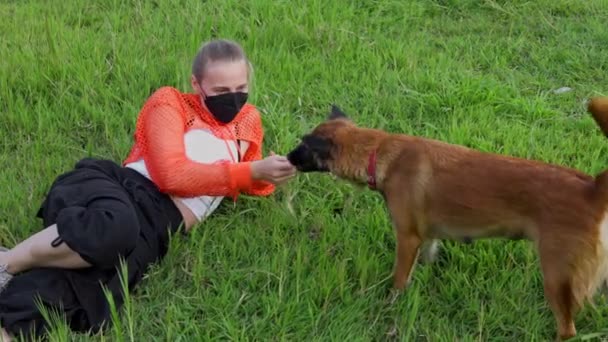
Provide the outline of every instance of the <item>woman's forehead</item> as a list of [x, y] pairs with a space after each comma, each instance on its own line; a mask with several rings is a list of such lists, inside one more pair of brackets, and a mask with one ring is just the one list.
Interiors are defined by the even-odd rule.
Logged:
[[248, 66], [245, 60], [238, 60], [236, 61], [214, 61], [207, 64], [203, 73], [202, 83], [208, 87], [227, 86], [227, 87], [234, 86], [239, 86], [248, 82]]

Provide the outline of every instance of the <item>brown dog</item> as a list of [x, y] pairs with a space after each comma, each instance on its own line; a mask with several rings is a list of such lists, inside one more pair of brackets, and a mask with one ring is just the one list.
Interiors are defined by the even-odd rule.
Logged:
[[[494, 237], [523, 238], [533, 241], [539, 253], [544, 283], [544, 292], [556, 319], [559, 338], [566, 339], [577, 335], [573, 319], [576, 313], [608, 279], [608, 170], [595, 178], [579, 171], [557, 165], [481, 152], [467, 148], [434, 140], [358, 127], [334, 105], [329, 119], [303, 137], [301, 143], [288, 154], [288, 160], [302, 172], [329, 172], [343, 179], [369, 186], [383, 195], [393, 223], [397, 239], [394, 272], [394, 289], [403, 289], [408, 283], [422, 243], [439, 239], [458, 239], [463, 240]], [[608, 137], [608, 98], [596, 98], [589, 102], [589, 110], [604, 133]]]

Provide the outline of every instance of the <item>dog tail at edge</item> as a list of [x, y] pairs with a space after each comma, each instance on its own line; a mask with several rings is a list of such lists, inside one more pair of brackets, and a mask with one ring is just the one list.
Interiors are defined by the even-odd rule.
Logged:
[[[586, 296], [588, 300], [599, 290], [608, 288], [608, 170], [605, 170], [595, 177], [595, 187], [598, 203], [604, 210], [604, 214], [599, 224], [597, 247], [595, 274], [587, 290]], [[588, 103], [588, 111], [604, 135], [608, 138], [608, 97], [594, 97]]]
[[592, 116], [605, 136], [608, 137], [608, 97], [595, 97], [590, 99], [587, 106], [588, 112], [590, 112]]
[[[608, 138], [608, 97], [593, 97], [588, 103], [588, 111], [592, 116], [594, 120], [604, 135]], [[606, 205], [608, 202], [608, 170], [605, 170], [595, 178], [595, 187], [598, 198], [601, 205]]]

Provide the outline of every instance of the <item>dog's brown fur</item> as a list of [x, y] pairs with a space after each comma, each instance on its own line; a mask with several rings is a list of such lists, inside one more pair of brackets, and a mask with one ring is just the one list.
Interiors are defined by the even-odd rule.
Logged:
[[[358, 127], [335, 106], [331, 117], [303, 138], [302, 143], [287, 155], [289, 159], [301, 172], [328, 171], [341, 178], [358, 183], [366, 183], [369, 155], [375, 150], [377, 154], [377, 190], [384, 196], [396, 233], [396, 256], [394, 270], [394, 288], [403, 289], [408, 283], [422, 243], [436, 239], [461, 239], [494, 237], [525, 238], [533, 241], [539, 253], [544, 281], [544, 292], [557, 321], [558, 338], [566, 339], [577, 335], [573, 316], [608, 278], [608, 170], [596, 178], [573, 169], [541, 162], [487, 153], [434, 140]], [[588, 109], [603, 132], [608, 136], [608, 98], [594, 98], [589, 104]]]

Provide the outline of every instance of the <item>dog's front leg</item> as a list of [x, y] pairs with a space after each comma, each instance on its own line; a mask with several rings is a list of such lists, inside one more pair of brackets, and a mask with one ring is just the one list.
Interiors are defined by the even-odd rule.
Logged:
[[395, 226], [397, 239], [396, 250], [396, 255], [394, 273], [394, 289], [398, 290], [402, 290], [409, 284], [413, 272], [415, 268], [417, 258], [419, 253], [419, 249], [422, 242], [415, 231], [411, 227], [405, 226]]
[[398, 291], [402, 290], [409, 284], [416, 262], [422, 241], [415, 223], [416, 222], [409, 209], [407, 203], [407, 199], [403, 197], [403, 194], [398, 194], [391, 196], [393, 194], [389, 194], [385, 197], [395, 232], [396, 241], [395, 262], [393, 273], [393, 288]]

